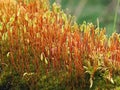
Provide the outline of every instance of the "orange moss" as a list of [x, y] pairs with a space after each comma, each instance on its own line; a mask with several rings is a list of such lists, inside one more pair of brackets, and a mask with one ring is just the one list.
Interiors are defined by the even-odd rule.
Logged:
[[[43, 67], [47, 70], [45, 71], [49, 71], [52, 69], [51, 68], [57, 72], [63, 69], [70, 73], [70, 74], [75, 70], [76, 75], [83, 76], [84, 74], [84, 61], [88, 61], [96, 67], [94, 67], [94, 71], [95, 73], [97, 66], [98, 68], [98, 62], [94, 60], [100, 58], [96, 55], [103, 55], [100, 57], [103, 61], [107, 62], [106, 61], [110, 62], [115, 61], [120, 62], [120, 44], [119, 35], [115, 33], [114, 35], [109, 38], [108, 39], [105, 33], [105, 29], [103, 29], [95, 28], [95, 26], [91, 24], [87, 24], [77, 25], [76, 23], [72, 24], [71, 17], [70, 17], [63, 12], [60, 8], [60, 7], [53, 3], [53, 7], [51, 11], [48, 1], [37, 0], [29, 3], [28, 4], [20, 1], [19, 2], [18, 6], [14, 5], [12, 7], [8, 6], [2, 6], [2, 8], [0, 8], [1, 13], [0, 18], [2, 25], [2, 30], [0, 30], [1, 39], [0, 37], [1, 42], [7, 41], [8, 45], [8, 50], [11, 54], [9, 59], [14, 68], [19, 71], [20, 74], [23, 74], [25, 72], [31, 72], [33, 71], [37, 73], [42, 71]], [[7, 39], [2, 39], [5, 33], [6, 35], [7, 33]], [[41, 53], [43, 56], [43, 60], [41, 60]], [[31, 67], [35, 69], [31, 71]], [[8, 0], [4, 1], [7, 2]], [[4, 57], [1, 58], [4, 59]], [[22, 4], [19, 3], [21, 2]]]

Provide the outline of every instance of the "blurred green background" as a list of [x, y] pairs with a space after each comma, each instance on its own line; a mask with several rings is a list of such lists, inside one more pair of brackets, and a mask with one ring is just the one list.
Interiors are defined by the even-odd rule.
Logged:
[[84, 22], [82, 21], [91, 22], [96, 25], [97, 23], [97, 19], [99, 20], [99, 24], [101, 28], [104, 28], [105, 27], [107, 31], [107, 35], [111, 35], [113, 31], [114, 19], [115, 14], [116, 10], [117, 10], [117, 17], [116, 26], [117, 32], [120, 32], [120, 5], [118, 11], [116, 8], [117, 6], [118, 1], [116, 0], [50, 0], [50, 2], [51, 4], [55, 2], [61, 5], [61, 7], [65, 12], [70, 14], [77, 17], [76, 18], [77, 23], [81, 24]]

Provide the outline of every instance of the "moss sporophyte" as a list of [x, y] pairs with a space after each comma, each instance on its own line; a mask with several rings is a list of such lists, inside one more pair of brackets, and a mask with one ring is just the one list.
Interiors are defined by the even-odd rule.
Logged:
[[[108, 38], [105, 32], [105, 28], [97, 27], [91, 23], [85, 23], [78, 25], [72, 16], [65, 13], [60, 7], [61, 6], [54, 3], [51, 7], [48, 0], [2, 0], [0, 3], [0, 67], [2, 68], [2, 72], [0, 72], [0, 89], [4, 90], [9, 87], [11, 90], [18, 89], [22, 90], [23, 87], [26, 90], [32, 89], [33, 90], [53, 90], [51, 89], [58, 90], [93, 90], [100, 89], [98, 90], [109, 89], [113, 89], [120, 88], [119, 80], [120, 80], [119, 73], [120, 75], [120, 64], [119, 66], [120, 60], [120, 34], [114, 33]], [[5, 63], [6, 65], [1, 64]]]

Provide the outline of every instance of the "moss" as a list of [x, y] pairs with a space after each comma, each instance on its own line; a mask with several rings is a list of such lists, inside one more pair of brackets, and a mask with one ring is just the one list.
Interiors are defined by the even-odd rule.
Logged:
[[[1, 64], [0, 85], [0, 89], [21, 90], [27, 90], [31, 89], [35, 90], [39, 89], [44, 90], [63, 90], [67, 89], [76, 90], [88, 90], [117, 88], [119, 85], [118, 80], [119, 82], [118, 73], [120, 68], [119, 65], [120, 56], [119, 58], [120, 50], [120, 39], [119, 34], [115, 33], [111, 36], [107, 37], [105, 28], [100, 28], [99, 25], [93, 25], [92, 23], [88, 23], [84, 22], [83, 24], [79, 25], [74, 21], [72, 16], [65, 14], [63, 10], [55, 3], [52, 6], [52, 10], [50, 8], [48, 0], [39, 1], [31, 1], [26, 3], [22, 2], [17, 6], [13, 5], [12, 7], [5, 4], [5, 5], [0, 8], [0, 10], [4, 17], [0, 17], [0, 20], [2, 20], [3, 25], [0, 32], [1, 38], [0, 47]], [[9, 16], [8, 14], [9, 11]]]

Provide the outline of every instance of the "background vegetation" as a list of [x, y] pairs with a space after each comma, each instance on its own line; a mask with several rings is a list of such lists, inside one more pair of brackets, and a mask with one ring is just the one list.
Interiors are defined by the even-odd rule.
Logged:
[[[54, 1], [60, 4], [62, 9], [66, 11], [66, 13], [69, 13], [75, 16], [76, 16], [77, 23], [79, 23], [79, 24], [83, 23], [83, 21], [91, 22], [95, 24], [97, 23], [97, 19], [99, 19], [100, 28], [101, 27], [105, 27], [107, 30], [107, 34], [110, 35], [111, 35], [112, 31], [113, 33], [114, 18], [116, 10], [117, 2], [118, 4], [117, 0], [49, 0], [51, 1], [51, 5]], [[117, 20], [116, 27], [117, 25], [117, 32], [120, 32], [120, 7], [119, 8], [117, 12], [118, 15]]]

